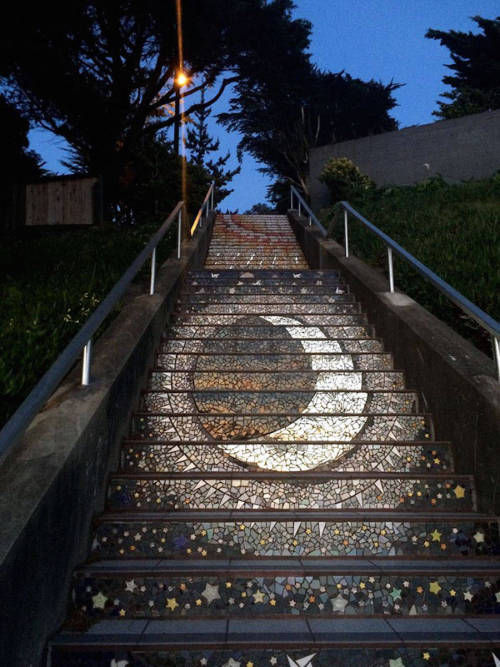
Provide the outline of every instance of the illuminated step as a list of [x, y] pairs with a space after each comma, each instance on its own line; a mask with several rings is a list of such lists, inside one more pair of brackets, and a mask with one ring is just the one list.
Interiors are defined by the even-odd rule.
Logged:
[[210, 304], [183, 304], [182, 314], [199, 313], [208, 314], [263, 315], [272, 314], [277, 311], [280, 315], [311, 314], [339, 314], [360, 313], [360, 303], [335, 303], [331, 304], [301, 303], [249, 304], [217, 303]]
[[354, 303], [356, 299], [350, 294], [305, 294], [285, 295], [253, 294], [249, 295], [243, 294], [221, 294], [216, 296], [200, 293], [187, 293], [179, 303], [180, 307], [193, 304], [260, 304], [299, 304], [303, 303], [314, 304], [325, 304]]
[[436, 511], [422, 515], [416, 512], [374, 511], [364, 510], [362, 518], [356, 511], [332, 513], [322, 512], [318, 517], [306, 512], [281, 513], [251, 512], [204, 512], [183, 517], [178, 513], [104, 514], [98, 521], [91, 551], [93, 558], [151, 558], [168, 559], [185, 558], [187, 562], [201, 558], [214, 559], [288, 557], [395, 557], [436, 558], [491, 557], [500, 554], [497, 518], [464, 512], [449, 514]]
[[[254, 321], [241, 324], [225, 325], [223, 329], [216, 325], [209, 325], [183, 326], [175, 325], [168, 329], [163, 338], [220, 338], [275, 339], [290, 340], [291, 336], [288, 328], [278, 327], [266, 323], [261, 319], [255, 319]], [[308, 325], [300, 325], [292, 329], [299, 339], [365, 339], [371, 338], [368, 326], [347, 326], [319, 327]]]
[[392, 370], [393, 366], [392, 354], [386, 353], [356, 353], [328, 352], [322, 353], [306, 352], [301, 345], [297, 343], [298, 350], [293, 354], [270, 353], [266, 354], [201, 354], [158, 354], [156, 361], [156, 368], [167, 370], [226, 371], [261, 371], [286, 372], [303, 370], [307, 371]]
[[480, 564], [473, 560], [461, 561], [460, 570], [445, 562], [431, 561], [420, 567], [413, 561], [404, 560], [386, 567], [361, 559], [353, 559], [347, 563], [332, 560], [314, 564], [289, 561], [270, 561], [258, 563], [254, 561], [238, 561], [225, 564], [203, 560], [196, 564], [177, 561], [159, 566], [154, 562], [138, 563], [130, 560], [127, 572], [121, 562], [115, 572], [110, 564], [101, 563], [88, 566], [76, 572], [72, 587], [73, 613], [76, 617], [83, 612], [90, 623], [115, 617], [117, 608], [122, 618], [170, 619], [175, 618], [226, 618], [253, 617], [256, 612], [270, 618], [284, 615], [314, 617], [360, 616], [389, 614], [399, 616], [496, 614], [499, 605], [495, 595], [500, 592], [500, 563]]
[[[196, 444], [185, 442], [170, 444], [127, 441], [122, 450], [121, 467], [124, 472], [140, 471], [145, 472], [248, 472], [267, 469], [280, 470], [305, 470], [314, 468], [316, 457], [321, 456], [328, 443], [319, 442], [309, 446], [307, 450], [298, 443], [287, 444], [286, 452], [273, 451], [263, 443], [244, 441], [245, 462], [233, 455], [242, 448], [242, 442], [229, 442], [224, 449], [216, 443]], [[361, 472], [377, 470], [407, 472], [435, 472], [453, 470], [453, 455], [450, 443], [433, 442], [429, 443], [407, 442], [392, 444], [364, 442], [353, 449], [350, 443], [335, 443], [339, 457], [331, 465], [323, 464], [321, 469], [332, 469], [338, 472]]]
[[166, 442], [177, 441], [184, 439], [194, 442], [205, 442], [212, 439], [226, 441], [235, 438], [259, 437], [273, 443], [280, 443], [296, 441], [311, 442], [321, 441], [336, 442], [353, 442], [353, 447], [356, 441], [392, 441], [423, 440], [431, 437], [431, 425], [428, 415], [369, 415], [363, 414], [347, 416], [343, 415], [269, 415], [263, 416], [253, 415], [245, 416], [229, 414], [225, 415], [204, 415], [197, 413], [187, 416], [152, 415], [148, 413], [137, 413], [133, 419], [132, 432], [135, 439], [161, 440]]
[[[289, 326], [312, 325], [317, 327], [330, 326], [368, 326], [366, 314], [345, 315], [341, 314], [333, 315], [322, 315], [306, 314], [294, 315], [294, 318], [283, 316], [276, 307], [275, 312], [268, 312], [265, 316], [261, 316], [262, 319], [271, 317], [275, 317], [275, 326]], [[221, 314], [217, 315], [205, 314], [199, 315], [193, 314], [179, 313], [176, 322], [177, 325], [200, 325], [225, 326], [239, 323], [243, 325], [245, 316], [239, 315], [225, 315]], [[294, 322], [290, 322], [293, 318]]]
[[330, 352], [353, 353], [384, 353], [382, 341], [374, 339], [349, 339], [329, 340], [298, 338], [276, 338], [251, 340], [243, 338], [232, 338], [222, 337], [212, 339], [192, 338], [177, 340], [168, 340], [161, 345], [159, 353], [168, 354], [190, 353], [219, 354], [274, 354], [278, 353], [287, 354], [294, 354], [305, 350], [311, 353], [320, 354]]
[[229, 371], [225, 372], [203, 371], [169, 371], [153, 370], [150, 377], [149, 388], [153, 390], [238, 390], [259, 391], [264, 390], [273, 391], [286, 390], [307, 391], [336, 390], [357, 390], [361, 391], [404, 389], [404, 374], [400, 371], [340, 371], [318, 372], [314, 371], [280, 372], [265, 372]]
[[228, 473], [186, 473], [192, 476], [155, 473], [132, 473], [126, 477], [125, 473], [113, 475], [109, 486], [108, 503], [109, 510], [145, 510], [156, 511], [224, 509], [229, 510], [282, 510], [385, 509], [421, 511], [433, 508], [444, 511], [471, 510], [473, 502], [473, 490], [471, 476], [458, 476], [450, 477], [440, 473], [426, 473], [416, 479], [412, 473], [382, 473], [292, 472], [284, 473], [254, 472], [252, 476], [224, 477]]
[[195, 391], [191, 392], [155, 392], [144, 394], [141, 411], [147, 412], [173, 414], [199, 412], [204, 414], [225, 413], [262, 415], [267, 414], [313, 414], [317, 413], [352, 414], [416, 414], [418, 406], [416, 394], [411, 392], [342, 392], [338, 391], [322, 392], [300, 392], [288, 391], [284, 392]]

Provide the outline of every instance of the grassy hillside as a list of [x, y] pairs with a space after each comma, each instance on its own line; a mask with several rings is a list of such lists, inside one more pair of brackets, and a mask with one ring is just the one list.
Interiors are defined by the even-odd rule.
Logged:
[[[489, 179], [448, 186], [440, 177], [415, 186], [389, 187], [369, 190], [353, 198], [350, 203], [361, 213], [478, 306], [497, 320], [500, 316], [500, 173]], [[491, 354], [491, 345], [489, 336], [416, 273], [403, 261], [395, 257], [395, 282], [397, 286], [473, 342], [486, 353]], [[387, 260], [385, 246], [359, 222], [350, 219], [350, 245], [353, 253], [370, 263], [386, 270]], [[343, 245], [343, 216], [333, 207], [323, 211], [321, 216], [324, 226], [329, 226], [335, 239]]]
[[[10, 416], [129, 265], [160, 225], [156, 224], [125, 228], [93, 228], [85, 230], [57, 231], [33, 231], [19, 238], [2, 238], [0, 245], [0, 427]], [[160, 261], [167, 256], [173, 245], [174, 230], [162, 243], [159, 252]], [[150, 266], [146, 264], [144, 274]]]

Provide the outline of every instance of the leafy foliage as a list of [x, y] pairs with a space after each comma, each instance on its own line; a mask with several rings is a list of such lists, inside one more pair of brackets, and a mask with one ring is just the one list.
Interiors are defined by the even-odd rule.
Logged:
[[[350, 202], [356, 209], [483, 310], [498, 319], [500, 315], [500, 293], [498, 289], [498, 276], [494, 268], [499, 266], [500, 230], [500, 173], [490, 179], [450, 185], [438, 176], [415, 186], [387, 187], [366, 190]], [[407, 263], [395, 257], [395, 285], [470, 340], [485, 352], [491, 354], [489, 335], [410, 268]], [[368, 262], [386, 271], [387, 259], [385, 246], [370, 231], [352, 219], [348, 227], [351, 251]], [[322, 222], [332, 230], [332, 235], [343, 245], [343, 217], [336, 206], [322, 212]]]
[[[225, 187], [230, 183], [234, 176], [240, 172], [240, 166], [233, 170], [225, 169], [226, 164], [230, 157], [229, 151], [225, 156], [221, 156], [216, 160], [208, 159], [208, 155], [219, 150], [220, 142], [218, 139], [212, 139], [209, 134], [207, 123], [211, 111], [204, 106], [195, 112], [191, 118], [193, 127], [187, 129], [186, 147], [190, 152], [191, 162], [201, 168], [205, 169], [215, 183], [217, 200], [221, 201], [234, 191]], [[204, 105], [205, 93], [203, 89], [201, 96], [201, 101]]]
[[443, 83], [452, 86], [452, 92], [444, 92], [442, 96], [451, 102], [439, 102], [440, 109], [434, 115], [447, 119], [459, 117], [474, 113], [500, 108], [500, 16], [491, 20], [476, 16], [472, 18], [482, 31], [482, 35], [451, 30], [447, 32], [430, 29], [426, 34], [427, 38], [438, 40], [450, 50], [453, 63], [447, 66], [454, 74], [443, 77]]
[[370, 178], [361, 172], [359, 168], [348, 158], [344, 157], [340, 158], [330, 158], [325, 165], [318, 179], [327, 186], [330, 192], [332, 202], [336, 202], [342, 200], [351, 199], [374, 185]]

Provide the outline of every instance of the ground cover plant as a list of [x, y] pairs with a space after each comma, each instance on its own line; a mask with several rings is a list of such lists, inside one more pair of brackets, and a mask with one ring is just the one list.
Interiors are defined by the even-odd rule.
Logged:
[[[35, 231], [21, 236], [3, 237], [0, 251], [0, 426], [7, 420], [119, 278], [161, 224], [157, 222], [122, 228], [116, 225], [88, 229], [64, 231], [55, 230]], [[175, 243], [175, 230], [171, 229], [159, 247], [158, 258], [161, 262], [167, 257]], [[136, 280], [146, 282], [148, 278], [149, 261]]]
[[[356, 209], [474, 303], [496, 319], [500, 318], [500, 285], [498, 269], [500, 265], [500, 172], [490, 179], [449, 185], [439, 176], [414, 186], [371, 188], [357, 193], [350, 202]], [[404, 262], [395, 257], [395, 287], [405, 292], [488, 354], [492, 354], [490, 338], [475, 322], [466, 316]], [[350, 246], [354, 254], [386, 272], [387, 258], [385, 246], [360, 223], [351, 218], [350, 229]], [[336, 240], [343, 244], [343, 215], [335, 205], [321, 213], [322, 221]]]

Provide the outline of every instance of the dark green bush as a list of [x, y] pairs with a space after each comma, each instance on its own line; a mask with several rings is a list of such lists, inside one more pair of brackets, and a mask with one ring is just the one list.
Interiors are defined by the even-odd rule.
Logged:
[[357, 197], [373, 187], [374, 185], [370, 178], [361, 172], [359, 168], [349, 159], [345, 157], [339, 158], [330, 158], [325, 165], [318, 179], [325, 184], [329, 189], [332, 203]]

